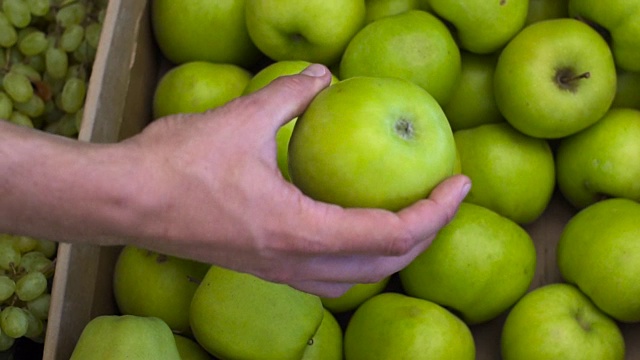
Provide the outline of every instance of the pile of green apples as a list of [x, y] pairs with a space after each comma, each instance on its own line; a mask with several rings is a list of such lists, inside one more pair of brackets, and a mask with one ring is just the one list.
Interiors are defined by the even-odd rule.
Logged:
[[[278, 77], [299, 73], [312, 63], [325, 64], [333, 74], [332, 84], [317, 95], [303, 114], [282, 126], [276, 135], [278, 165], [284, 178], [310, 197], [346, 207], [373, 207], [396, 211], [424, 197], [444, 178], [461, 172], [472, 180], [472, 188], [453, 220], [438, 233], [431, 246], [405, 268], [377, 283], [358, 284], [338, 298], [323, 298], [231, 270], [130, 247], [123, 248], [114, 271], [114, 295], [121, 314], [93, 319], [78, 343], [75, 359], [96, 358], [91, 338], [113, 336], [108, 349], [143, 354], [132, 358], [233, 359], [475, 359], [479, 353], [472, 329], [502, 317], [499, 354], [489, 355], [506, 359], [624, 359], [628, 354], [620, 324], [640, 324], [640, 17], [640, 0], [455, 0], [222, 0], [151, 0], [150, 7], [154, 35], [167, 67], [158, 79], [153, 104], [153, 118], [180, 113], [204, 112], [262, 88]], [[559, 236], [555, 259], [541, 258], [526, 226], [538, 222], [553, 201], [565, 202], [572, 211]], [[538, 262], [555, 262], [563, 280], [540, 285], [533, 282]]]

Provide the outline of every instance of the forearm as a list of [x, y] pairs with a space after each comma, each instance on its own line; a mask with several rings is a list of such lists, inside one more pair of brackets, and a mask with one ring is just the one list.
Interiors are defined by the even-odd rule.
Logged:
[[91, 144], [15, 126], [0, 120], [0, 212], [0, 233], [20, 234], [58, 241], [81, 242], [104, 244], [116, 244], [122, 242], [122, 236], [138, 219], [134, 197], [128, 195], [135, 193], [141, 185], [136, 179], [135, 161], [122, 156], [120, 147], [106, 144]]

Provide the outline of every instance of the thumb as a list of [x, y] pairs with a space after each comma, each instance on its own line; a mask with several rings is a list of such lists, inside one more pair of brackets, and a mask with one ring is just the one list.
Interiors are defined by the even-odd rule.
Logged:
[[312, 100], [318, 93], [329, 85], [331, 81], [331, 72], [324, 65], [318, 64], [312, 64], [299, 74], [284, 76], [277, 78], [268, 85], [257, 91], [247, 96], [249, 103], [261, 112], [260, 120], [266, 122], [271, 126], [279, 127], [287, 122], [300, 115], [307, 107]]

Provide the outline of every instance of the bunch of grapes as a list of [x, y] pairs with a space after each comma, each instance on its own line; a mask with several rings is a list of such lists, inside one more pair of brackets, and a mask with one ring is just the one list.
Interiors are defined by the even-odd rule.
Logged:
[[0, 0], [0, 118], [18, 124], [69, 137], [76, 137], [80, 126], [88, 83], [99, 40], [108, 0]]
[[55, 268], [55, 257], [57, 249], [57, 243], [49, 241], [36, 239], [29, 237], [0, 234], [0, 351], [6, 351], [12, 347], [16, 339], [24, 337], [37, 342], [43, 342], [51, 296], [51, 281]]

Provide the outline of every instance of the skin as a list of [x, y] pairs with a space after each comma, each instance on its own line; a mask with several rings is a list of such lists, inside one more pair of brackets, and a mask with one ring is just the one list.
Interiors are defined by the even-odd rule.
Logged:
[[277, 167], [275, 135], [281, 125], [300, 114], [319, 91], [328, 86], [331, 77], [327, 67], [313, 65], [302, 74], [279, 78], [263, 89], [203, 114], [174, 115], [153, 121], [143, 132], [117, 143], [107, 144], [80, 142], [0, 121], [0, 173], [11, 175], [0, 178], [0, 232], [18, 234], [79, 244], [112, 245], [130, 244], [169, 255], [192, 259], [250, 273], [271, 281], [286, 283], [301, 290], [323, 296], [340, 296], [356, 283], [376, 282], [404, 267], [430, 244], [436, 232], [451, 220], [469, 189], [470, 179], [457, 175], [442, 182], [429, 197], [397, 212], [374, 209], [347, 209], [309, 199], [282, 177]]

